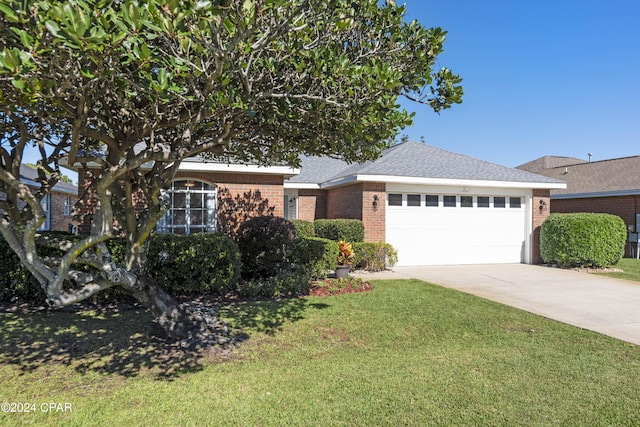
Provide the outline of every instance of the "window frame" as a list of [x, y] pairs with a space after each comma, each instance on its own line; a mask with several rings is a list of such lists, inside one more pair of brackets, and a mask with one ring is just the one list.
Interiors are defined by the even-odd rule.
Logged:
[[[443, 195], [443, 207], [453, 207], [453, 208], [457, 207], [457, 196], [453, 195]], [[451, 198], [453, 198], [453, 204], [451, 204]]]
[[[159, 234], [182, 234], [187, 235], [204, 232], [215, 232], [217, 228], [218, 189], [216, 185], [200, 180], [181, 178], [173, 181], [170, 189], [165, 189], [164, 196], [169, 203], [170, 207], [158, 223], [156, 228]], [[176, 214], [184, 214], [184, 224], [176, 220]], [[184, 195], [184, 205], [176, 206], [176, 199], [181, 199]], [[186, 183], [192, 183], [191, 187]], [[200, 188], [196, 188], [199, 184]]]
[[[407, 206], [412, 207], [417, 207], [421, 206], [421, 202], [422, 198], [421, 194], [407, 194]], [[417, 200], [415, 200], [416, 198], [417, 196]]]
[[[436, 194], [426, 194], [425, 197], [425, 206], [428, 207], [439, 207], [440, 197], [440, 195]], [[435, 196], [435, 204], [432, 203], [434, 203], [433, 199]], [[432, 198], [432, 200], [428, 199]]]
[[[388, 198], [387, 202], [388, 206], [402, 206], [403, 204], [403, 194], [401, 193], [388, 193]], [[399, 204], [397, 204], [398, 200], [397, 201], [397, 196], [399, 196], [400, 197]]]

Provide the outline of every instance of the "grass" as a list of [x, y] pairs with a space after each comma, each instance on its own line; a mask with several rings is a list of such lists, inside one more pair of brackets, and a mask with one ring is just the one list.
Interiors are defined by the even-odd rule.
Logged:
[[148, 325], [149, 315], [134, 308], [117, 312], [95, 310], [81, 312], [4, 313], [0, 318], [0, 402], [70, 402], [73, 412], [0, 413], [0, 425], [156, 425], [305, 426], [432, 425], [455, 426], [481, 425], [580, 426], [640, 425], [640, 347], [448, 289], [413, 280], [375, 282], [373, 291], [339, 296], [230, 304], [220, 310], [235, 330], [247, 337], [231, 358], [198, 358], [193, 354], [179, 352], [156, 337]]
[[624, 258], [615, 266], [625, 271], [621, 272], [601, 273], [601, 274], [612, 277], [634, 281], [640, 281], [640, 260], [633, 258]]

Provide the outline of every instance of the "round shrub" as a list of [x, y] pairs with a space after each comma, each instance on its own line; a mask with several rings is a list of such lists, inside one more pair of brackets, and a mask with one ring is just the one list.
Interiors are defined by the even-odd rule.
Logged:
[[627, 228], [623, 220], [618, 216], [607, 214], [583, 213], [573, 214], [551, 214], [542, 225], [540, 235], [540, 250], [544, 262], [556, 264], [561, 267], [603, 267], [617, 264], [623, 256], [627, 235]]
[[314, 222], [315, 236], [335, 241], [344, 240], [351, 243], [364, 241], [364, 226], [362, 221], [354, 219], [319, 219]]
[[296, 232], [293, 224], [284, 218], [272, 216], [263, 216], [250, 219], [242, 224], [238, 230], [237, 241], [242, 257], [242, 276], [246, 278], [263, 278], [275, 276], [280, 270], [287, 269], [291, 262], [291, 258], [296, 242]]
[[382, 271], [388, 266], [393, 267], [397, 262], [397, 251], [390, 244], [382, 242], [377, 243], [361, 242], [353, 243], [355, 254], [354, 268], [369, 271]]

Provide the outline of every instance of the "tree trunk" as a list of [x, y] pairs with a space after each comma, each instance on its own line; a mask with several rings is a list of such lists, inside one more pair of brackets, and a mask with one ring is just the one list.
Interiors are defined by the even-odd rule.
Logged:
[[151, 311], [157, 321], [170, 337], [183, 341], [186, 346], [205, 348], [217, 345], [229, 346], [234, 343], [225, 324], [218, 319], [215, 309], [205, 307], [199, 308], [191, 307], [181, 304], [159, 287], [146, 275], [139, 274], [135, 288], [129, 290], [134, 298]]

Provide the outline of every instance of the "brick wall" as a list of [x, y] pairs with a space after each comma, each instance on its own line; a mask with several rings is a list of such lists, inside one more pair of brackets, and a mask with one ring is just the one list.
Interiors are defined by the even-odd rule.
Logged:
[[314, 222], [317, 219], [322, 219], [327, 218], [327, 191], [318, 189], [300, 189], [298, 192], [298, 219]]
[[[540, 254], [540, 229], [542, 224], [551, 213], [550, 190], [546, 189], [534, 189], [532, 192], [532, 230], [531, 253], [531, 260], [532, 264], [541, 264], [543, 261]], [[541, 200], [545, 204], [541, 206]]]
[[[640, 195], [627, 195], [629, 196], [605, 197], [600, 197], [573, 199], [554, 199], [551, 204], [551, 211], [555, 213], [574, 213], [579, 212], [600, 213], [604, 213], [616, 215], [622, 218], [626, 225], [636, 225], [636, 214], [640, 214]], [[625, 251], [625, 256], [630, 256], [629, 245], [627, 243]]]
[[[358, 219], [364, 222], [365, 233], [365, 241], [370, 242], [384, 242], [386, 237], [385, 232], [385, 191], [386, 187], [384, 183], [361, 183], [358, 184], [335, 188], [328, 191], [327, 198], [327, 218], [341, 218]], [[374, 195], [378, 196], [377, 206], [373, 207]]]
[[[385, 201], [386, 187], [385, 183], [363, 183], [362, 190], [362, 220], [364, 224], [365, 232], [365, 242], [386, 242], [386, 205]], [[379, 199], [374, 207], [374, 194]]]
[[362, 220], [362, 198], [363, 184], [356, 184], [347, 186], [339, 187], [328, 190], [327, 203], [327, 218], [333, 219], [338, 218], [345, 218]]
[[57, 231], [70, 231], [70, 227], [73, 223], [71, 215], [65, 215], [65, 206], [67, 197], [69, 197], [70, 205], [70, 213], [72, 210], [74, 205], [77, 201], [78, 197], [73, 195], [57, 192], [50, 192], [50, 229]]
[[279, 175], [266, 175], [235, 173], [223, 173], [191, 172], [178, 172], [175, 179], [188, 178], [200, 180], [214, 184], [220, 188], [228, 188], [232, 196], [250, 191], [259, 190], [263, 199], [268, 201], [270, 206], [275, 206], [274, 216], [284, 216], [284, 208], [283, 201], [284, 199], [283, 176]]
[[[283, 176], [279, 175], [266, 175], [239, 173], [218, 173], [181, 171], [176, 175], [176, 179], [191, 179], [204, 181], [222, 188], [228, 188], [232, 196], [251, 191], [259, 190], [263, 199], [268, 200], [269, 206], [275, 207], [274, 214], [278, 216], [284, 216], [284, 208], [283, 201], [284, 197]], [[95, 200], [89, 199], [82, 203], [78, 208], [82, 214], [89, 215], [86, 219], [79, 227], [79, 232], [86, 233], [90, 232], [91, 215], [95, 210]], [[90, 180], [82, 169], [78, 177], [80, 192], [82, 193], [88, 187]], [[144, 207], [144, 199], [138, 199], [136, 202], [136, 210], [141, 211]]]

